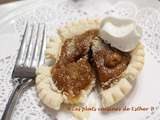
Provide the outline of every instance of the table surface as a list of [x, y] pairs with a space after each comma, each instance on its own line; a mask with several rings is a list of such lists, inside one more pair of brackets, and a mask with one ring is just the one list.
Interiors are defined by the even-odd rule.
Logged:
[[[29, 2], [33, 2], [36, 0], [25, 0], [17, 1], [13, 0], [0, 0], [0, 3], [3, 3], [5, 1], [5, 2], [4, 4], [0, 4], [0, 12], [1, 10], [0, 19], [1, 19], [6, 16], [6, 15], [10, 13], [15, 9], [19, 7], [24, 5], [25, 3]], [[156, 8], [160, 10], [159, 8], [160, 6], [160, 1], [158, 0], [122, 0], [125, 1], [131, 1], [135, 3], [137, 3], [135, 4], [139, 7], [151, 7]], [[121, 0], [108, 0], [109, 2], [113, 4]], [[53, 1], [51, 0], [38, 0], [41, 1], [46, 1], [44, 2], [49, 1]], [[8, 3], [6, 3], [6, 1], [8, 1]], [[9, 2], [12, 1], [14, 2]]]

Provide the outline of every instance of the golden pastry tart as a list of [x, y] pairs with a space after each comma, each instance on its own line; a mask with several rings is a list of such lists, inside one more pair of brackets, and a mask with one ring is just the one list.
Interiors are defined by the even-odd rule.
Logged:
[[143, 46], [140, 42], [137, 46], [132, 52], [125, 53], [114, 48], [109, 45], [104, 43], [103, 40], [99, 37], [99, 33], [100, 21], [94, 20], [82, 20], [68, 25], [58, 30], [58, 35], [53, 38], [50, 38], [47, 44], [46, 55], [46, 59], [50, 59], [54, 62], [51, 64], [42, 66], [37, 69], [36, 86], [38, 95], [42, 102], [51, 108], [59, 110], [62, 103], [71, 104], [79, 104], [84, 102], [87, 96], [92, 90], [95, 86], [95, 83], [99, 83], [98, 84], [100, 91], [102, 102], [102, 107], [108, 107], [116, 103], [126, 96], [128, 92], [132, 89], [133, 85], [132, 86], [131, 81], [135, 80], [138, 74], [143, 67], [144, 59], [144, 53]]

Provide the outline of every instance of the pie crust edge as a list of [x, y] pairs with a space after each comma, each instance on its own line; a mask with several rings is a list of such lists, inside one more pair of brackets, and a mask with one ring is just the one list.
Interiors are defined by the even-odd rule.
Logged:
[[103, 89], [99, 90], [101, 91], [100, 95], [101, 94], [102, 103], [102, 107], [109, 107], [117, 103], [121, 100], [131, 91], [133, 87], [133, 83], [131, 83], [135, 80], [142, 69], [144, 64], [144, 47], [140, 42], [135, 49], [130, 53], [131, 55], [131, 60], [127, 68], [122, 74], [121, 78], [108, 89], [104, 90]]
[[[133, 86], [131, 82], [131, 81], [135, 80], [138, 74], [141, 70], [143, 66], [144, 62], [144, 48], [143, 46], [140, 42], [135, 49], [131, 52], [131, 61], [127, 68], [123, 73], [121, 79], [111, 87], [109, 89], [103, 90], [99, 90], [101, 91], [102, 105], [104, 107], [108, 107], [118, 102], [128, 94], [131, 90]], [[37, 68], [36, 86], [39, 98], [41, 99], [41, 101], [49, 107], [57, 110], [60, 109], [60, 106], [63, 102], [68, 103], [66, 96], [62, 95], [55, 85], [52, 80], [51, 71], [51, 67], [45, 66], [43, 66], [38, 69]], [[73, 36], [78, 35], [90, 29], [99, 28], [100, 22], [99, 20], [80, 20], [82, 21], [75, 22], [64, 27], [58, 30], [58, 35], [52, 39], [52, 38], [47, 42], [46, 57], [47, 59], [51, 59], [54, 61], [56, 61], [59, 55], [61, 46], [63, 44], [64, 40], [68, 38], [72, 38]], [[81, 98], [76, 102], [81, 102], [85, 100], [86, 97], [90, 92], [94, 86], [95, 83], [92, 83], [87, 90], [83, 90], [81, 94]]]
[[[42, 102], [49, 107], [55, 109], [55, 110], [59, 110], [62, 103], [70, 103], [70, 101], [68, 101], [66, 96], [64, 94], [63, 95], [61, 90], [60, 92], [54, 83], [53, 83], [51, 74], [51, 70], [52, 66], [49, 66], [45, 65], [40, 67], [39, 67], [36, 72], [37, 75], [36, 80], [36, 89], [39, 97]], [[68, 38], [72, 38], [74, 36], [82, 33], [90, 29], [98, 29], [99, 27], [99, 21], [95, 20], [80, 20], [82, 21], [75, 22], [64, 27], [58, 30], [58, 35], [53, 38], [50, 38], [47, 42], [47, 47], [45, 52], [46, 58], [46, 59], [50, 59], [55, 62], [57, 61], [61, 50], [61, 47], [66, 39]], [[95, 85], [95, 80], [92, 80], [91, 84], [87, 87], [87, 89], [81, 91], [81, 92], [79, 99], [75, 99], [77, 100], [72, 102], [76, 104], [79, 103], [83, 103], [88, 95], [91, 91]]]

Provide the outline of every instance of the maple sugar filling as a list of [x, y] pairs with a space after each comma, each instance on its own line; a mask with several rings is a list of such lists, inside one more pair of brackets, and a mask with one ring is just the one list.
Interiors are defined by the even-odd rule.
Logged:
[[68, 96], [69, 98], [73, 98], [79, 96], [81, 91], [82, 90], [87, 89], [87, 88], [93, 80], [94, 82], [95, 80], [95, 76], [91, 66], [89, 62], [88, 53], [91, 46], [91, 43], [94, 38], [98, 35], [98, 30], [90, 30], [92, 31], [88, 31], [80, 35], [78, 35], [70, 39], [65, 40], [65, 41], [61, 49], [61, 53], [58, 61], [54, 66], [52, 70], [53, 79], [58, 89], [62, 90], [64, 94]]
[[129, 53], [125, 53], [118, 50], [112, 47], [108, 44], [105, 44], [105, 47], [100, 50], [96, 51], [93, 55], [94, 63], [96, 67], [96, 70], [98, 74], [98, 78], [100, 82], [101, 87], [104, 89], [108, 89], [113, 82], [119, 78], [121, 74], [127, 67], [130, 61], [131, 57]]
[[[62, 90], [64, 94], [71, 98], [76, 97], [80, 95], [81, 91], [87, 89], [91, 82], [96, 79], [96, 77], [93, 67], [95, 67], [94, 69], [95, 69], [98, 75], [98, 77], [102, 87], [104, 89], [108, 88], [113, 81], [126, 69], [129, 63], [130, 59], [130, 57], [129, 53], [124, 53], [117, 50], [106, 44], [106, 48], [98, 51], [91, 56], [89, 53], [90, 47], [91, 49], [92, 41], [93, 39], [98, 36], [98, 29], [92, 29], [94, 30], [89, 30], [82, 34], [73, 37], [73, 38], [65, 40], [64, 44], [63, 44], [58, 62], [53, 66], [52, 71], [52, 75], [54, 82], [60, 91], [61, 90]], [[94, 62], [95, 66], [92, 66], [91, 62], [89, 61]], [[106, 83], [107, 82], [110, 84], [105, 85], [102, 83]], [[92, 56], [94, 60], [89, 60], [91, 59]], [[104, 62], [99, 62], [102, 61]]]

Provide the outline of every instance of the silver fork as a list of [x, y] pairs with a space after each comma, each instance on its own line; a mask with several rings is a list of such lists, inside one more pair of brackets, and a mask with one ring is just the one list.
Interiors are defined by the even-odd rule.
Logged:
[[16, 103], [17, 103], [18, 99], [25, 88], [30, 86], [34, 84], [34, 79], [36, 75], [35, 71], [38, 66], [43, 64], [44, 62], [44, 50], [46, 46], [46, 28], [45, 24], [31, 24], [27, 23], [25, 27], [25, 28], [21, 43], [18, 53], [16, 61], [12, 74], [13, 83], [15, 84], [14, 90], [12, 92], [9, 99], [3, 114], [1, 120], [10, 120], [11, 118], [12, 112]]

